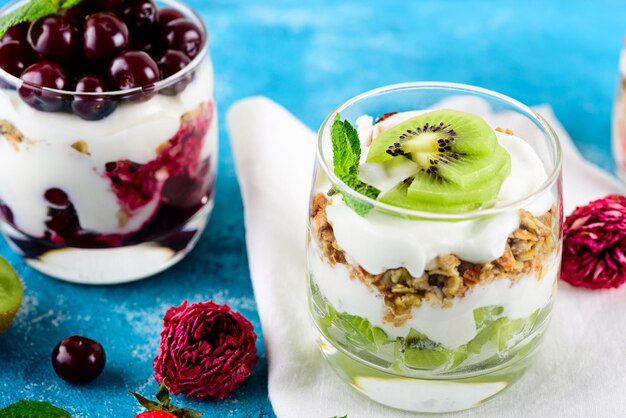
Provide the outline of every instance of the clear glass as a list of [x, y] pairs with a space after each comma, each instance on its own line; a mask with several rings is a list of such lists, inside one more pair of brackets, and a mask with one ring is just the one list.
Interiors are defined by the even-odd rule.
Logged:
[[617, 85], [613, 110], [612, 125], [612, 145], [616, 166], [616, 172], [619, 178], [626, 183], [626, 49], [623, 49], [620, 57], [618, 85]]
[[[312, 188], [307, 242], [309, 310], [318, 331], [321, 351], [339, 376], [354, 388], [375, 401], [402, 410], [432, 413], [457, 411], [474, 407], [493, 397], [515, 382], [524, 374], [540, 344], [548, 325], [559, 274], [562, 233], [561, 154], [559, 142], [553, 130], [540, 116], [519, 102], [494, 92], [469, 86], [446, 83], [410, 83], [390, 86], [368, 92], [348, 101], [329, 115], [319, 130], [317, 160]], [[442, 108], [472, 112], [484, 118], [491, 126], [511, 129], [519, 141], [526, 141], [536, 152], [546, 173], [546, 180], [539, 189], [509, 204], [460, 214], [420, 212], [393, 207], [365, 197], [350, 189], [333, 174], [330, 128], [337, 113], [356, 127], [359, 116], [369, 115], [376, 119], [387, 113]], [[481, 262], [471, 262], [447, 250], [427, 254], [422, 274], [410, 273], [410, 267], [421, 253], [413, 248], [447, 248], [446, 240], [456, 235], [468, 238], [461, 251], [471, 252], [471, 247], [493, 247], [495, 256]], [[342, 195], [371, 209], [363, 218], [344, 205]]]
[[[104, 93], [78, 93], [30, 86], [0, 69], [0, 213], [2, 233], [13, 250], [22, 256], [29, 265], [52, 277], [84, 284], [114, 284], [145, 278], [164, 270], [183, 258], [194, 246], [203, 231], [213, 207], [217, 165], [218, 130], [212, 66], [208, 50], [207, 31], [202, 19], [188, 6], [173, 0], [164, 0], [158, 5], [178, 9], [204, 32], [204, 44], [199, 54], [182, 71], [148, 87]], [[86, 120], [77, 115], [86, 107], [92, 106], [111, 114], [99, 120]], [[7, 4], [0, 12], [6, 14], [24, 2], [16, 1]], [[54, 111], [36, 110], [36, 106]]]

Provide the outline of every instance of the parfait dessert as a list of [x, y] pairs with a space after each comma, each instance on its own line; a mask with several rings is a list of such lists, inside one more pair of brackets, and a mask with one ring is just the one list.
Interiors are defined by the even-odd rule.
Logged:
[[70, 1], [32, 0], [8, 3], [0, 14], [0, 212], [3, 233], [13, 249], [23, 256], [30, 265], [52, 276], [81, 283], [116, 283], [149, 276], [175, 263], [191, 249], [204, 228], [212, 207], [217, 161], [217, 128], [212, 66], [208, 54], [208, 35], [201, 19], [189, 8], [172, 0], [156, 4], [151, 0], [85, 0]]
[[[558, 144], [549, 127], [527, 107], [495, 93], [456, 85], [413, 84], [386, 88], [366, 94], [339, 108], [323, 125], [319, 135], [318, 165], [311, 199], [308, 250], [310, 311], [319, 331], [321, 348], [335, 370], [351, 385], [378, 402], [401, 409], [424, 412], [444, 412], [471, 408], [500, 392], [522, 375], [547, 326], [560, 265], [561, 205], [559, 184], [560, 160]], [[482, 115], [435, 104], [454, 95], [479, 95], [499, 113], [505, 112], [525, 121], [529, 140], [506, 128], [491, 125], [492, 113]], [[397, 108], [388, 108], [397, 100]]]

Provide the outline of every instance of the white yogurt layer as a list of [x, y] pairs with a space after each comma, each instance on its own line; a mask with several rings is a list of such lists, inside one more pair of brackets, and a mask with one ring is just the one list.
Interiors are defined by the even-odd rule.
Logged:
[[420, 332], [433, 341], [438, 342], [447, 348], [453, 349], [467, 343], [477, 335], [473, 312], [478, 307], [500, 305], [504, 307], [502, 315], [511, 319], [525, 318], [533, 314], [536, 310], [545, 306], [550, 300], [559, 269], [558, 259], [545, 261], [550, 268], [539, 281], [533, 273], [523, 277], [513, 285], [506, 279], [500, 280], [484, 285], [479, 285], [469, 290], [464, 297], [452, 300], [452, 306], [444, 308], [427, 304], [412, 309], [412, 318], [399, 327], [383, 320], [387, 310], [382, 297], [376, 290], [370, 288], [357, 279], [351, 277], [348, 268], [341, 263], [331, 267], [322, 257], [319, 249], [313, 241], [309, 246], [309, 270], [321, 293], [338, 312], [344, 312], [367, 319], [371, 324], [384, 330], [390, 338], [405, 337], [412, 328]]
[[[13, 212], [15, 223], [22, 232], [38, 237], [44, 234], [48, 205], [44, 198], [45, 191], [54, 187], [65, 191], [76, 208], [83, 229], [105, 234], [134, 232], [150, 219], [158, 205], [158, 200], [149, 203], [132, 214], [126, 223], [120, 223], [118, 218], [121, 208], [108, 180], [102, 176], [106, 162], [129, 160], [143, 165], [157, 157], [157, 148], [176, 134], [180, 127], [180, 119], [182, 115], [197, 108], [203, 102], [212, 101], [214, 81], [211, 63], [207, 60], [197, 69], [193, 81], [177, 96], [157, 95], [144, 103], [121, 103], [109, 117], [99, 121], [85, 121], [70, 113], [48, 113], [35, 110], [21, 100], [16, 91], [0, 90], [0, 119], [9, 122], [28, 139], [18, 145], [0, 137], [0, 196]], [[200, 158], [204, 159], [215, 154], [217, 145], [217, 116], [215, 112]], [[88, 144], [89, 156], [72, 149], [71, 145], [79, 140]]]
[[[508, 237], [520, 224], [519, 211], [515, 210], [489, 217], [456, 222], [449, 222], [405, 219], [373, 210], [363, 218], [344, 203], [340, 195], [332, 197], [326, 209], [328, 221], [332, 226], [339, 247], [345, 251], [350, 260], [372, 274], [380, 274], [387, 270], [404, 267], [415, 277], [421, 276], [429, 262], [440, 255], [454, 254], [464, 260], [474, 263], [485, 263], [495, 260], [503, 254]], [[522, 139], [511, 135], [496, 132], [499, 143], [507, 150], [511, 157], [511, 173], [502, 186], [495, 206], [502, 206], [522, 199], [539, 189], [547, 178], [544, 166], [534, 149]], [[371, 117], [365, 116], [357, 119], [357, 128], [363, 147], [360, 171], [362, 180], [380, 189], [383, 193], [417, 171], [417, 165], [408, 159], [394, 159], [384, 164], [369, 164], [365, 162], [371, 138], [377, 136], [383, 129], [387, 129], [422, 112], [405, 112], [391, 117], [373, 126]], [[542, 215], [552, 207], [555, 199], [548, 190], [524, 208], [536, 216]]]

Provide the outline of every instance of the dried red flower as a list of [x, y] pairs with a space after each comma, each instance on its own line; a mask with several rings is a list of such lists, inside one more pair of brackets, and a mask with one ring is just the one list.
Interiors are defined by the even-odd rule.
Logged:
[[195, 400], [212, 399], [223, 399], [236, 390], [239, 386], [251, 373], [258, 360], [256, 345], [256, 336], [252, 324], [243, 316], [226, 305], [218, 305], [210, 301], [188, 305], [186, 300], [180, 306], [170, 308], [165, 314], [159, 353], [154, 362], [155, 378], [159, 384], [163, 383], [173, 395], [182, 393]]
[[585, 206], [579, 207], [566, 219], [564, 230], [563, 259], [562, 264], [561, 279], [575, 286], [582, 286], [590, 289], [611, 288], [616, 288], [626, 282], [626, 197], [619, 195], [610, 195], [604, 198], [591, 202]]

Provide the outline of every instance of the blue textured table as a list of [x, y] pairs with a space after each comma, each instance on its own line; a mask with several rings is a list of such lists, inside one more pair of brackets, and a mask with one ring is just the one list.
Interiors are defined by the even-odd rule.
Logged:
[[[415, 80], [441, 80], [467, 83], [494, 89], [529, 104], [550, 103], [587, 158], [610, 170], [613, 166], [610, 154], [610, 115], [617, 74], [618, 55], [626, 30], [626, 4], [623, 0], [586, 2], [529, 0], [514, 2], [388, 0], [377, 4], [360, 0], [302, 2], [235, 0], [195, 1], [194, 5], [202, 12], [209, 26], [217, 81], [216, 91], [221, 111], [221, 149], [216, 207], [206, 232], [193, 253], [167, 272], [137, 283], [110, 287], [86, 287], [67, 284], [40, 275], [11, 254], [5, 243], [0, 243], [0, 253], [15, 265], [26, 284], [25, 301], [13, 327], [0, 338], [0, 407], [22, 398], [47, 399], [75, 413], [76, 417], [132, 416], [138, 409], [127, 390], [137, 390], [149, 395], [156, 390], [151, 364], [157, 350], [162, 316], [168, 307], [185, 300], [225, 302], [251, 319], [260, 335], [260, 326], [249, 278], [244, 237], [242, 206], [224, 121], [225, 110], [237, 99], [256, 94], [266, 95], [287, 107], [314, 129], [334, 107], [355, 94], [386, 84]], [[100, 341], [107, 351], [108, 363], [103, 375], [91, 385], [77, 388], [58, 380], [50, 365], [50, 351], [58, 341], [69, 334], [85, 334]], [[211, 417], [267, 417], [274, 416], [267, 397], [267, 366], [261, 338], [258, 345], [262, 358], [253, 375], [236, 394], [222, 402], [192, 403], [179, 398], [180, 403], [203, 410]]]

